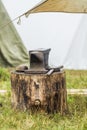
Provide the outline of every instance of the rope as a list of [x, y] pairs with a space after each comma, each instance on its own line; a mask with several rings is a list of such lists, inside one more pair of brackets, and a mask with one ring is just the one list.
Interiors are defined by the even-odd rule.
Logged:
[[23, 16], [27, 14], [25, 13], [23, 13], [23, 14], [17, 17], [10, 21], [5, 24], [3, 24], [0, 28], [0, 30], [7, 26], [11, 23], [12, 23], [16, 20], [21, 18]]
[[26, 12], [17, 17], [5, 24], [0, 27], [0, 30], [7, 26], [11, 23], [12, 23], [16, 20], [19, 19], [19, 21], [16, 23], [20, 23], [19, 22], [21, 17], [25, 15], [27, 17], [28, 17], [31, 11], [42, 4], [48, 1], [49, 0], [42, 0], [41, 2]]

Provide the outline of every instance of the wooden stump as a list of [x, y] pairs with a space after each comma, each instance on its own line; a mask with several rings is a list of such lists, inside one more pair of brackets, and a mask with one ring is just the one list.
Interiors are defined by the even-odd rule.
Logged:
[[37, 110], [44, 111], [48, 113], [60, 112], [62, 115], [67, 109], [67, 98], [66, 83], [65, 72], [63, 71], [59, 72], [54, 72], [50, 75], [42, 74], [28, 74], [16, 72], [12, 72], [11, 74], [11, 78], [12, 94], [12, 104], [13, 108], [17, 109], [28, 110], [32, 110], [36, 111]]

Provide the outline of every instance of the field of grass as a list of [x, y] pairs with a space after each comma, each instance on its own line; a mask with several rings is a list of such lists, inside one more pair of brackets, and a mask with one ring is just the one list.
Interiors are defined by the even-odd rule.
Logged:
[[[0, 89], [5, 89], [9, 91], [5, 94], [0, 94], [0, 130], [87, 130], [87, 96], [67, 96], [67, 99], [69, 111], [66, 115], [62, 116], [59, 114], [49, 115], [45, 113], [33, 113], [33, 114], [28, 111], [23, 111], [13, 110], [11, 107], [11, 93], [10, 76], [10, 72], [6, 69], [0, 68]], [[82, 71], [66, 70], [66, 80], [67, 88], [87, 88], [87, 71]]]
[[75, 70], [66, 70], [66, 82], [67, 88], [74, 88], [78, 89], [83, 88], [81, 89], [87, 88], [87, 70], [77, 70], [79, 71]]

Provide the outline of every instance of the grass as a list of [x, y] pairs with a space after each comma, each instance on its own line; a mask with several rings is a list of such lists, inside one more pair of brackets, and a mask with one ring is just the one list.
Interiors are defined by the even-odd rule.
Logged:
[[86, 105], [87, 105], [86, 97], [79, 97], [79, 100], [78, 97], [68, 97], [68, 103], [70, 111], [70, 113], [65, 116], [61, 116], [60, 114], [51, 115], [36, 113], [37, 114], [32, 114], [28, 112], [24, 111], [26, 112], [15, 110], [14, 111], [11, 107], [10, 98], [10, 94], [8, 94], [0, 96], [0, 102], [2, 102], [3, 107], [0, 108], [0, 130], [74, 130], [72, 129], [79, 130], [87, 130], [87, 109]]
[[9, 90], [10, 90], [10, 85], [11, 87], [10, 82], [10, 71], [8, 69], [4, 68], [0, 68], [0, 90], [4, 89]]
[[0, 68], [0, 81], [8, 81], [10, 77], [10, 74], [8, 69], [4, 68]]
[[81, 89], [87, 88], [87, 70], [77, 70], [79, 71], [75, 70], [66, 70], [66, 82], [67, 80], [66, 84], [67, 88], [80, 88], [78, 89], [83, 88]]
[[[5, 95], [1, 94], [0, 95], [0, 130], [74, 130], [87, 130], [87, 96], [83, 97], [84, 96], [68, 96], [67, 99], [69, 109], [69, 113], [67, 115], [63, 116], [59, 115], [61, 114], [48, 115], [44, 113], [35, 113], [33, 114], [28, 111], [23, 111], [13, 110], [11, 107], [11, 91], [10, 78], [10, 74], [8, 70], [3, 68], [0, 68], [0, 89], [4, 89], [9, 90]], [[87, 88], [87, 71], [82, 71], [66, 70], [66, 78], [67, 88]]]

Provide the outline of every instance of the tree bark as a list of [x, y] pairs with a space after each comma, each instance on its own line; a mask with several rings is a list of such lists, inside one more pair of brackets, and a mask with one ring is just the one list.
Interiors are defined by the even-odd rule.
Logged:
[[11, 78], [12, 96], [12, 104], [13, 108], [17, 109], [27, 110], [25, 109], [29, 110], [38, 111], [36, 110], [42, 111], [46, 111], [44, 112], [51, 113], [60, 112], [62, 115], [67, 109], [67, 98], [66, 83], [66, 79], [65, 72], [63, 71], [59, 72], [54, 72], [50, 75], [42, 74], [28, 74], [16, 72], [12, 72], [11, 74]]

